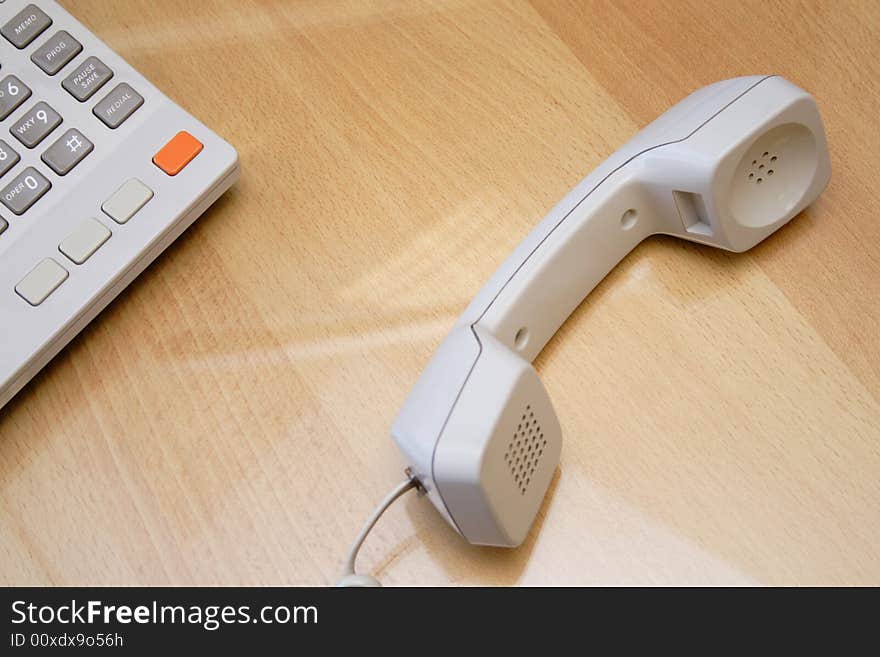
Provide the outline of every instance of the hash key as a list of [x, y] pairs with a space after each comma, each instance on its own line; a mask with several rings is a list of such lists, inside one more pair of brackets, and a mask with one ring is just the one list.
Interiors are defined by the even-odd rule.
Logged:
[[77, 129], [72, 128], [67, 131], [42, 154], [41, 158], [58, 176], [64, 176], [94, 149], [94, 145]]

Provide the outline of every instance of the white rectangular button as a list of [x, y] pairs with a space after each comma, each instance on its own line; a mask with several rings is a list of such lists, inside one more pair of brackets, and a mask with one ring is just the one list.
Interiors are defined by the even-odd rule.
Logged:
[[28, 274], [23, 278], [15, 288], [16, 292], [31, 305], [38, 306], [56, 289], [68, 278], [68, 272], [53, 259], [47, 258], [41, 262]]
[[95, 219], [89, 218], [82, 222], [73, 233], [63, 240], [59, 246], [61, 252], [76, 264], [82, 264], [102, 245], [111, 237], [111, 231]]
[[135, 177], [127, 181], [102, 204], [102, 210], [115, 221], [120, 224], [124, 224], [153, 197], [154, 192]]

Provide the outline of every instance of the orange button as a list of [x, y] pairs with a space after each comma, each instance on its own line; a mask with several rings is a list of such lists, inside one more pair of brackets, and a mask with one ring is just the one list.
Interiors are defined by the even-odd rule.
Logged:
[[154, 156], [152, 161], [168, 175], [173, 176], [177, 174], [193, 159], [200, 153], [204, 145], [186, 131], [180, 131]]

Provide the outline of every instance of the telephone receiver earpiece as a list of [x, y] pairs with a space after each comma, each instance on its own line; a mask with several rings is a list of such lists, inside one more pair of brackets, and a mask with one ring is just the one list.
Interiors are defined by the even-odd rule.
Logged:
[[586, 295], [640, 242], [651, 235], [666, 234], [736, 252], [747, 250], [778, 229], [818, 197], [830, 179], [830, 162], [824, 129], [813, 97], [779, 76], [753, 76], [722, 81], [699, 90], [655, 120], [575, 187], [520, 244], [477, 295], [437, 351], [410, 394], [392, 426], [392, 435], [433, 503], [450, 524], [471, 543], [514, 547], [523, 541], [541, 505], [559, 461], [562, 431], [548, 396], [531, 362]]

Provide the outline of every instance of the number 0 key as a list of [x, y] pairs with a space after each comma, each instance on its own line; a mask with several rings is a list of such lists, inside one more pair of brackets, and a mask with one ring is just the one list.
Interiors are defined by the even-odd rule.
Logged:
[[51, 188], [51, 183], [38, 171], [32, 167], [27, 167], [4, 188], [0, 192], [0, 201], [12, 212], [16, 215], [21, 215], [29, 208]]

